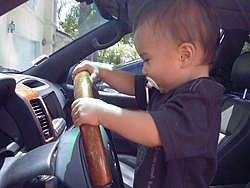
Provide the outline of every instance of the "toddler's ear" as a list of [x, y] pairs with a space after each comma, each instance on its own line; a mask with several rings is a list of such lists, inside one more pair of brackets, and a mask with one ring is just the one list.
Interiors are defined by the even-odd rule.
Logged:
[[179, 47], [179, 60], [181, 63], [181, 67], [184, 68], [188, 66], [192, 63], [193, 59], [194, 59], [195, 51], [196, 50], [193, 44], [191, 43], [182, 43]]

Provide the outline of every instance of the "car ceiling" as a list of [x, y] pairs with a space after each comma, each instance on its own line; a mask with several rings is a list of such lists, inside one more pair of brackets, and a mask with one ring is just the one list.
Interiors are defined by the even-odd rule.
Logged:
[[7, 12], [13, 9], [27, 1], [29, 0], [0, 0], [0, 16], [1, 16]]
[[[241, 29], [250, 31], [250, 0], [205, 0], [213, 7], [214, 7], [219, 16], [222, 23], [223, 28], [226, 29]], [[145, 1], [143, 0], [126, 0], [128, 1], [120, 0], [94, 0], [95, 1], [94, 2], [102, 4], [108, 7], [101, 7], [101, 9], [106, 9], [106, 12], [107, 11], [111, 10], [109, 9], [110, 5], [112, 7], [114, 3], [117, 4], [122, 5], [122, 3], [127, 2], [128, 2], [128, 9], [130, 8], [131, 10], [126, 10], [126, 12], [130, 12], [131, 15], [128, 15], [127, 18], [123, 17], [122, 19], [127, 23], [131, 23], [131, 19], [135, 16], [135, 11], [130, 11], [133, 10], [138, 10], [138, 6], [141, 6], [139, 5]], [[28, 0], [0, 0], [0, 16], [13, 9], [18, 6], [27, 1]], [[89, 5], [93, 0], [77, 0], [75, 1], [81, 2], [85, 2]]]
[[[239, 29], [246, 30], [250, 31], [250, 0], [206, 0], [215, 10], [217, 13], [221, 21], [223, 29]], [[100, 13], [103, 13], [108, 12], [112, 14], [114, 14], [115, 10], [114, 9], [120, 9], [115, 12], [120, 12], [121, 18], [121, 19], [129, 24], [132, 24], [132, 21], [139, 7], [146, 0], [126, 0], [128, 1], [120, 0], [94, 0], [94, 1], [97, 5], [99, 4], [98, 8]], [[91, 0], [76, 0], [81, 2], [85, 2], [89, 4]], [[121, 7], [117, 8], [116, 8], [118, 4]], [[124, 2], [128, 4], [124, 6]], [[107, 17], [105, 13], [104, 15], [106, 17]], [[127, 16], [123, 15], [127, 14]], [[118, 15], [114, 15], [115, 17]], [[123, 8], [126, 7], [127, 9]]]
[[248, 0], [207, 0], [208, 3], [214, 8], [218, 15], [221, 21], [222, 25], [224, 29], [239, 29], [246, 30], [250, 31], [250, 1]]

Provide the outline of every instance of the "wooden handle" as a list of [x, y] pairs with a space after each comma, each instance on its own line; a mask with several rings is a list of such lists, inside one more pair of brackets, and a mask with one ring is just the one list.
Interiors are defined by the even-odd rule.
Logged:
[[[106, 186], [111, 183], [112, 179], [110, 170], [102, 139], [100, 131], [99, 126], [82, 125], [81, 127], [80, 125], [80, 130], [85, 152], [90, 174], [90, 178], [91, 182], [94, 187], [99, 187]], [[91, 86], [91, 82], [89, 78], [90, 74], [87, 72], [81, 72], [76, 75], [74, 82], [75, 90], [74, 88], [75, 95], [75, 99], [86, 97], [93, 98], [92, 88]]]

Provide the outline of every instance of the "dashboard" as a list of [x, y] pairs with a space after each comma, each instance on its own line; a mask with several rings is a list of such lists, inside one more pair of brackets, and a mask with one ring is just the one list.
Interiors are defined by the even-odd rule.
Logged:
[[32, 76], [16, 74], [0, 74], [0, 96], [2, 100], [0, 102], [0, 142], [1, 140], [0, 148], [2, 152], [8, 155], [15, 155], [22, 154], [38, 146], [57, 140], [61, 134], [65, 132], [67, 128], [66, 121], [66, 112], [65, 107], [68, 100], [64, 89], [59, 85], [44, 79], [37, 78]]
[[[62, 86], [44, 79], [26, 75], [14, 74], [6, 74], [0, 73], [0, 170], [0, 187], [27, 187], [36, 185], [38, 181], [44, 181], [60, 187], [91, 187], [89, 171], [85, 154], [85, 149], [82, 143], [79, 129], [67, 123], [67, 111], [70, 106], [71, 99], [73, 92], [72, 87], [67, 85], [70, 91]], [[113, 179], [112, 183], [116, 187], [122, 187], [123, 183], [115, 147], [109, 131], [100, 126], [101, 133], [105, 150], [110, 167]]]

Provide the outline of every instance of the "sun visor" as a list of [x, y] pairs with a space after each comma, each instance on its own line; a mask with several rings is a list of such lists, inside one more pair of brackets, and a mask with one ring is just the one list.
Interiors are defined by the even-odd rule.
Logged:
[[99, 12], [103, 18], [110, 20], [111, 19], [115, 19], [113, 18], [118, 19], [120, 16], [120, 5], [118, 0], [94, 0], [94, 2]]

